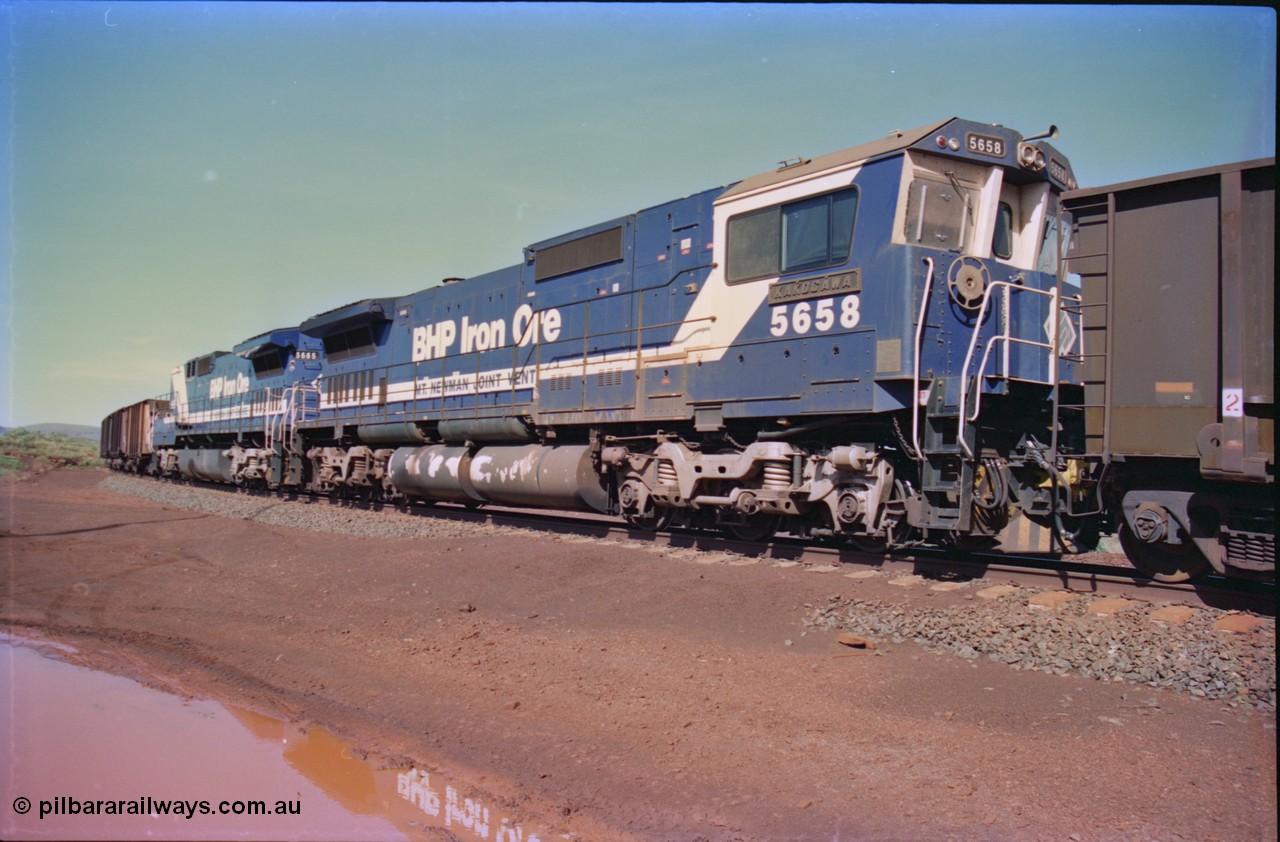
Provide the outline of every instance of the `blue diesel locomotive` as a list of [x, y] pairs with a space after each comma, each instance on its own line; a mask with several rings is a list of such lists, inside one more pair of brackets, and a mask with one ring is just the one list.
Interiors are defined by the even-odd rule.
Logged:
[[948, 119], [822, 157], [788, 160], [774, 170], [531, 245], [514, 266], [400, 297], [368, 298], [190, 361], [173, 372], [170, 394], [150, 404], [147, 454], [131, 463], [148, 473], [384, 500], [533, 506], [614, 513], [645, 529], [683, 523], [759, 540], [779, 530], [885, 548], [916, 542], [986, 542], [1017, 512], [1051, 528], [1066, 549], [1089, 542], [1098, 509], [1096, 465], [1084, 459], [1080, 293], [1063, 268], [1070, 223], [1059, 196], [1077, 185], [1068, 159], [1048, 142], [1057, 132], [1028, 137], [998, 125]]

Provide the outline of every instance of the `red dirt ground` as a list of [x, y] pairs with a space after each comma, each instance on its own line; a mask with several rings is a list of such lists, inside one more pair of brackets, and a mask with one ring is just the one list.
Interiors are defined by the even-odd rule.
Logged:
[[364, 539], [263, 525], [155, 504], [99, 489], [102, 472], [55, 471], [0, 487], [5, 565], [0, 606], [7, 629], [40, 634], [126, 657], [154, 682], [319, 723], [390, 763], [444, 763], [465, 773], [504, 807], [582, 839], [843, 839], [1272, 840], [1277, 835], [1275, 717], [1149, 688], [1010, 670], [997, 664], [929, 654], [910, 644], [884, 644], [864, 655], [837, 644], [835, 634], [804, 630], [805, 609], [837, 594], [884, 595], [884, 583], [767, 564], [712, 564], [628, 544], [499, 531], [434, 542]]

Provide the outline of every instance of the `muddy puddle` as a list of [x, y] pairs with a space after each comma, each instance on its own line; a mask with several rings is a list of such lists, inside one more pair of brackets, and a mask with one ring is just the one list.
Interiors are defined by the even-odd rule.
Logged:
[[0, 839], [295, 839], [316, 840], [453, 839], [529, 842], [559, 838], [494, 810], [463, 783], [418, 769], [384, 770], [320, 727], [303, 728], [259, 712], [206, 700], [180, 698], [124, 678], [68, 663], [75, 650], [53, 643], [0, 635], [0, 731], [4, 756], [0, 764]]

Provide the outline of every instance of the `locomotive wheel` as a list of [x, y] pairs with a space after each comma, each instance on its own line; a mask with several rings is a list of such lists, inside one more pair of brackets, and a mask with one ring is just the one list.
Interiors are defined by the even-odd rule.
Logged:
[[635, 529], [646, 532], [656, 532], [666, 529], [671, 522], [674, 511], [668, 508], [658, 508], [650, 504], [645, 513], [624, 516], [627, 523]]
[[722, 523], [721, 530], [730, 537], [741, 541], [754, 543], [766, 541], [776, 533], [781, 523], [781, 516], [756, 516], [750, 518], [747, 522], [738, 524]]
[[870, 554], [887, 554], [891, 548], [888, 539], [881, 537], [875, 537], [864, 535], [847, 535], [844, 540], [857, 551]]
[[907, 485], [902, 480], [894, 480], [886, 501], [882, 525], [886, 534], [878, 536], [859, 534], [846, 535], [845, 540], [858, 551], [875, 554], [885, 554], [908, 543], [916, 538], [914, 531], [906, 522], [906, 507], [910, 492]]
[[1156, 581], [1174, 583], [1189, 581], [1206, 573], [1212, 567], [1193, 542], [1188, 540], [1179, 545], [1145, 543], [1133, 534], [1126, 522], [1119, 529], [1119, 540], [1127, 556], [1135, 568]]

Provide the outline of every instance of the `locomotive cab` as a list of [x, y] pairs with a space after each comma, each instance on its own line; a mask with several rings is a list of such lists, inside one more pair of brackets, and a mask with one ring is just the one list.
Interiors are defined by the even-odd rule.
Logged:
[[1064, 271], [1063, 256], [1071, 221], [1059, 202], [1059, 193], [1075, 183], [1068, 163], [1049, 144], [1031, 142], [998, 127], [979, 127], [957, 121], [905, 152], [893, 240], [926, 265], [921, 282], [911, 288], [917, 300], [911, 391], [919, 404], [912, 408], [912, 450], [919, 466], [919, 496], [909, 510], [912, 524], [952, 539], [995, 535], [1016, 510], [1054, 529], [1063, 548], [1076, 549], [1095, 540], [1091, 530], [1064, 527], [1089, 491], [1089, 482], [1066, 456], [1083, 444], [1071, 432], [1078, 424], [1062, 424], [1062, 406], [1079, 404], [1078, 366], [1081, 359], [1082, 316], [1077, 287]]
[[[809, 499], [765, 504], [764, 509], [789, 517], [791, 527], [869, 535], [893, 544], [892, 528], [932, 540], [992, 536], [1007, 523], [1011, 505], [1043, 520], [1085, 491], [1077, 473], [1070, 489], [1057, 488], [1070, 466], [1060, 455], [1056, 414], [1061, 394], [1075, 401], [1080, 329], [1076, 293], [1061, 269], [1068, 222], [1057, 196], [1075, 182], [1065, 158], [1040, 138], [1025, 139], [1004, 127], [950, 120], [814, 160], [801, 159], [736, 185], [716, 200], [717, 261], [725, 266], [708, 278], [708, 291], [723, 283], [725, 294], [695, 301], [690, 314], [718, 318], [706, 334], [729, 345], [718, 366], [694, 382], [700, 407], [714, 404], [728, 426], [737, 417], [756, 419], [756, 440], [778, 443], [812, 439], [780, 455], [817, 465], [807, 483], [797, 470], [790, 487], [809, 489]], [[866, 476], [843, 462], [849, 445], [858, 448]], [[803, 522], [816, 508], [826, 525]], [[760, 505], [760, 488], [749, 488], [753, 506]], [[681, 481], [681, 498], [697, 493]]]

